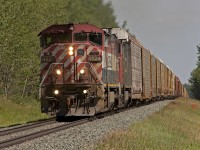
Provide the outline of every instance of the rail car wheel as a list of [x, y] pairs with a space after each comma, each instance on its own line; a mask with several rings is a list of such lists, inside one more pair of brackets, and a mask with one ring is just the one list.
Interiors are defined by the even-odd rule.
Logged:
[[140, 100], [136, 100], [135, 102], [135, 106], [138, 107], [142, 104], [141, 103]]
[[56, 121], [61, 122], [65, 122], [66, 121], [66, 117], [64, 116], [56, 116]]
[[125, 107], [127, 107], [127, 108], [132, 106], [132, 102], [131, 99], [129, 99]]
[[97, 117], [95, 116], [91, 116], [87, 119], [90, 121], [94, 121]]
[[149, 103], [147, 102], [150, 100], [145, 99], [141, 101], [141, 105], [145, 105]]

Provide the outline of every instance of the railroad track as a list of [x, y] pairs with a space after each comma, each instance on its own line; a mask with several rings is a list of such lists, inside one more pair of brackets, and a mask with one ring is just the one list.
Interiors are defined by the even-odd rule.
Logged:
[[[46, 135], [56, 132], [64, 130], [69, 128], [72, 127], [83, 124], [89, 122], [89, 120], [87, 119], [83, 119], [76, 121], [72, 122], [68, 122], [67, 124], [62, 125], [48, 129], [43, 130], [38, 132], [31, 133], [26, 135], [14, 138], [13, 138], [0, 142], [0, 149], [4, 148], [18, 144], [22, 143], [26, 141], [40, 137]], [[15, 132], [19, 132], [25, 129], [23, 128], [20, 129], [22, 130], [18, 129], [18, 130], [20, 130]], [[11, 131], [8, 130], [7, 132], [9, 135]], [[30, 129], [32, 128], [30, 127], [26, 127]]]
[[[27, 141], [37, 138], [53, 133], [67, 129], [71, 127], [73, 127], [90, 122], [94, 120], [112, 115], [115, 113], [118, 113], [118, 111], [112, 111], [114, 112], [110, 112], [102, 114], [89, 118], [82, 119], [75, 121], [70, 122], [66, 122], [65, 124], [47, 129], [42, 130], [38, 132], [35, 132], [21, 136], [19, 136], [12, 138], [12, 137], [3, 141], [0, 141], [0, 149], [9, 147], [15, 145], [20, 144]], [[0, 131], [0, 137], [2, 136], [6, 136], [15, 133], [20, 132], [38, 127], [45, 125], [50, 124], [56, 123], [55, 119], [50, 119], [52, 120], [41, 121], [43, 122], [38, 122], [21, 126], [6, 130], [2, 131]], [[128, 110], [127, 109], [127, 108], [125, 109], [120, 111], [120, 112]]]
[[[66, 122], [65, 124], [54, 127], [37, 132], [32, 133], [17, 137], [8, 139], [3, 141], [0, 141], [0, 149], [4, 148], [18, 144], [22, 143], [26, 141], [47, 135], [53, 133], [67, 129], [71, 127], [74, 127], [78, 125], [84, 124], [93, 120], [99, 119], [105, 117], [110, 116], [114, 114], [123, 112], [134, 108], [134, 106], [126, 108], [124, 108], [101, 114], [98, 115], [93, 117], [84, 119], [79, 119], [81, 120], [70, 122]], [[3, 136], [22, 131], [31, 129], [45, 125], [52, 123], [56, 123], [55, 118], [53, 121], [52, 119], [50, 120], [44, 121], [36, 123], [26, 125], [22, 126], [7, 130], [1, 131], [0, 132], [0, 137]], [[142, 106], [144, 105], [139, 105]]]
[[40, 121], [34, 122], [19, 126], [14, 127], [10, 129], [5, 129], [7, 130], [0, 131], [0, 136], [3, 136], [18, 132], [25, 130], [26, 130], [42, 126], [47, 124], [51, 124], [56, 122], [55, 119], [56, 118], [51, 118], [51, 119]]

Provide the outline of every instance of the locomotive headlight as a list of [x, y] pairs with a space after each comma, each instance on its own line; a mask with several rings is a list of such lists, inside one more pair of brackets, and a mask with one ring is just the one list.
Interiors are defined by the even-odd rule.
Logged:
[[69, 51], [73, 51], [73, 46], [69, 46]]
[[59, 93], [58, 89], [57, 91], [56, 89], [54, 92], [55, 95], [58, 95]]
[[56, 72], [57, 75], [61, 75], [61, 70], [57, 69]]
[[69, 51], [69, 55], [73, 55], [73, 51]]
[[69, 46], [69, 50], [68, 48], [69, 52], [70, 57], [72, 54], [73, 56], [73, 48], [74, 50], [73, 46]]
[[83, 93], [86, 94], [87, 94], [88, 91], [87, 90], [83, 90]]
[[82, 68], [80, 71], [81, 74], [84, 74], [85, 72], [84, 68], [83, 70]]

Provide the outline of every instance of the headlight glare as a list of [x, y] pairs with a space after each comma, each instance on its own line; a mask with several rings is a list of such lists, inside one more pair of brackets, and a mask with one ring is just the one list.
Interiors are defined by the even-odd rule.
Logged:
[[84, 68], [83, 70], [82, 68], [80, 71], [81, 74], [84, 74], [85, 72]]
[[73, 51], [69, 51], [69, 55], [73, 55]]
[[61, 75], [61, 70], [57, 69], [56, 71], [57, 75]]
[[87, 90], [83, 90], [83, 93], [86, 94], [87, 94], [88, 91]]
[[73, 51], [73, 46], [70, 46], [69, 49], [69, 51]]
[[54, 90], [54, 94], [57, 95], [59, 94], [59, 91], [58, 90]]

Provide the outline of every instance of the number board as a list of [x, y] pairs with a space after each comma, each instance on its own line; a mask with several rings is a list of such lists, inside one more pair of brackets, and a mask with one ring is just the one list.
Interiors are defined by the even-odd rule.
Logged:
[[101, 62], [102, 61], [102, 57], [97, 55], [88, 55], [88, 61], [91, 62]]
[[51, 63], [55, 62], [55, 57], [50, 55], [45, 55], [47, 56], [42, 56], [41, 58], [41, 62], [44, 63]]

